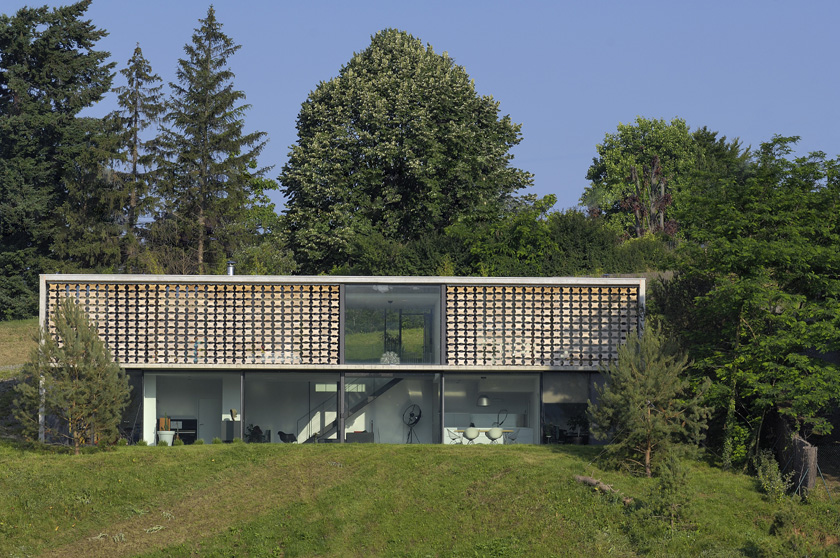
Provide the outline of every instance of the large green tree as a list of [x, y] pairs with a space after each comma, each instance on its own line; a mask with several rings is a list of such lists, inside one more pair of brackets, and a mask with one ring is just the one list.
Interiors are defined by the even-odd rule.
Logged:
[[581, 198], [581, 204], [589, 208], [591, 213], [601, 215], [617, 230], [636, 236], [659, 230], [674, 229], [667, 226], [671, 220], [668, 210], [676, 193], [683, 189], [695, 165], [696, 155], [694, 141], [684, 120], [676, 118], [671, 121], [638, 117], [633, 124], [619, 124], [616, 133], [606, 134], [604, 141], [597, 146], [597, 155], [585, 176], [590, 181]]
[[531, 183], [531, 175], [510, 166], [511, 148], [521, 141], [520, 127], [507, 116], [499, 117], [499, 104], [492, 97], [478, 95], [465, 69], [446, 54], [439, 54], [408, 33], [388, 28], [374, 35], [370, 45], [342, 67], [337, 77], [320, 83], [303, 104], [297, 121], [298, 139], [280, 176], [281, 188], [287, 196], [286, 215], [290, 241], [303, 272], [323, 272], [337, 266], [353, 265], [353, 246], [360, 236], [378, 234], [385, 240], [403, 243], [418, 240], [463, 218], [479, 219], [497, 215], [513, 194]]
[[114, 360], [81, 306], [73, 299], [65, 298], [55, 307], [53, 315], [53, 329], [42, 328], [39, 343], [30, 360], [23, 369], [16, 387], [15, 413], [27, 436], [35, 438], [41, 430], [45, 439], [70, 441], [77, 454], [82, 445], [115, 441], [122, 413], [129, 400], [130, 389], [126, 374]]
[[840, 348], [840, 164], [821, 153], [791, 159], [790, 153], [797, 138], [776, 137], [754, 153], [748, 169], [707, 181], [684, 199], [684, 240], [676, 276], [653, 292], [657, 307], [689, 346], [697, 373], [716, 381], [712, 392], [722, 430], [725, 463], [734, 463], [745, 458], [750, 440], [756, 447], [764, 418], [772, 411], [786, 417], [805, 434], [831, 430], [824, 414], [834, 408], [840, 399], [839, 368], [828, 356]]
[[[264, 132], [244, 132], [244, 116], [250, 105], [242, 104], [246, 94], [233, 86], [234, 75], [228, 61], [240, 48], [222, 29], [212, 5], [192, 37], [192, 41], [183, 47], [187, 57], [178, 61], [177, 83], [170, 83], [172, 93], [157, 146], [161, 154], [157, 190], [162, 198], [162, 207], [149, 235], [150, 245], [169, 253], [176, 252], [183, 268], [177, 271], [205, 273], [215, 269], [238, 250], [243, 239], [252, 240], [256, 231], [246, 231], [244, 214], [264, 199], [254, 194], [262, 194], [263, 183], [257, 180], [266, 170], [255, 168], [253, 163], [265, 145]], [[175, 271], [168, 264], [162, 270]]]
[[118, 96], [119, 109], [110, 115], [108, 121], [118, 134], [119, 169], [117, 175], [121, 185], [124, 229], [122, 238], [124, 267], [127, 271], [139, 271], [140, 231], [138, 226], [139, 218], [153, 209], [154, 199], [150, 191], [154, 156], [152, 150], [153, 141], [144, 134], [148, 128], [158, 122], [165, 109], [160, 76], [154, 74], [138, 43], [127, 65], [120, 71], [126, 82], [113, 90]]
[[88, 179], [99, 171], [81, 167], [90, 163], [93, 156], [87, 152], [90, 145], [100, 141], [96, 126], [78, 116], [80, 111], [100, 100], [110, 87], [113, 65], [105, 63], [109, 53], [95, 50], [95, 43], [107, 34], [83, 18], [91, 0], [85, 0], [65, 7], [22, 8], [14, 16], [0, 15], [0, 310], [0, 318], [13, 318], [33, 315], [37, 308], [38, 274], [58, 268], [54, 249], [58, 231], [66, 226], [65, 220], [85, 217], [70, 212], [84, 209], [68, 199], [68, 182]]

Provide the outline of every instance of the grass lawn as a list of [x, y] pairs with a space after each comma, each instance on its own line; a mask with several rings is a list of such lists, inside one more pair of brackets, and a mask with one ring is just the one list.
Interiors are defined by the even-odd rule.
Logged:
[[0, 380], [15, 374], [14, 368], [28, 360], [31, 350], [35, 347], [38, 328], [38, 321], [36, 317], [31, 319], [0, 322]]
[[[805, 503], [775, 502], [760, 494], [750, 476], [722, 472], [703, 463], [685, 461], [690, 480], [685, 489], [691, 501], [684, 521], [673, 527], [644, 511], [655, 481], [599, 469], [591, 464], [599, 449], [594, 447], [555, 446], [319, 445], [238, 444], [167, 447], [118, 447], [115, 451], [74, 455], [0, 440], [0, 556], [169, 556], [327, 556], [331, 557], [394, 556], [414, 557], [601, 556], [840, 556], [840, 494], [835, 491], [833, 504], [823, 492]], [[635, 500], [626, 506], [617, 495], [603, 494], [573, 480], [574, 474], [596, 477]]]

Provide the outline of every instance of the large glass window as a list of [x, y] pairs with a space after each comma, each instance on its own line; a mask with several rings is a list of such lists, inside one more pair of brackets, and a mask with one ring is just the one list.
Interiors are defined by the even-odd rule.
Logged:
[[[495, 375], [464, 375], [448, 374], [445, 378], [445, 388], [444, 443], [450, 444], [513, 443], [539, 443], [539, 376], [535, 374]], [[492, 429], [500, 429], [501, 438], [493, 439]]]
[[345, 387], [345, 406], [347, 414], [345, 437], [346, 442], [365, 442], [398, 444], [407, 443], [440, 443], [440, 374], [405, 373], [364, 375], [347, 373]]
[[393, 364], [440, 364], [440, 286], [394, 285], [347, 285], [345, 293], [345, 363]]

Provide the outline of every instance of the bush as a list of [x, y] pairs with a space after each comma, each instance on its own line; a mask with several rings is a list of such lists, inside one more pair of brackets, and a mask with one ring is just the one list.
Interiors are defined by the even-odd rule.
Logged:
[[148, 442], [144, 439], [139, 439], [135, 445], [140, 446], [148, 446]]
[[205, 443], [205, 442], [203, 438], [199, 438], [192, 444], [195, 445], [204, 445]]
[[117, 441], [116, 445], [122, 447], [124, 447], [128, 445], [128, 443], [126, 439], [124, 438], [119, 438]]
[[783, 475], [773, 454], [769, 449], [764, 449], [758, 455], [755, 460], [754, 464], [756, 471], [756, 475], [761, 491], [768, 495], [769, 498], [778, 503], [782, 501], [793, 485], [793, 472]]
[[182, 446], [184, 445], [184, 441], [182, 439], [178, 438], [176, 438], [173, 442], [172, 446]]
[[223, 443], [221, 439], [218, 437], [214, 437], [212, 441], [212, 444], [221, 444]]

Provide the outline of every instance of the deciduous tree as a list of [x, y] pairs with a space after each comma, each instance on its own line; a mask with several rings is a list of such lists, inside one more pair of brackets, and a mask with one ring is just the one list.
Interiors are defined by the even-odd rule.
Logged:
[[511, 148], [521, 141], [520, 127], [507, 116], [499, 117], [499, 104], [492, 97], [478, 95], [465, 69], [446, 54], [439, 54], [410, 34], [389, 28], [376, 34], [368, 48], [352, 57], [335, 78], [320, 83], [303, 104], [297, 121], [298, 139], [280, 176], [281, 188], [288, 197], [286, 215], [291, 244], [304, 273], [322, 272], [349, 263], [357, 236], [378, 233], [387, 241], [406, 243], [429, 235], [469, 215], [473, 219], [497, 215], [509, 198], [532, 181], [529, 174], [510, 166]]

